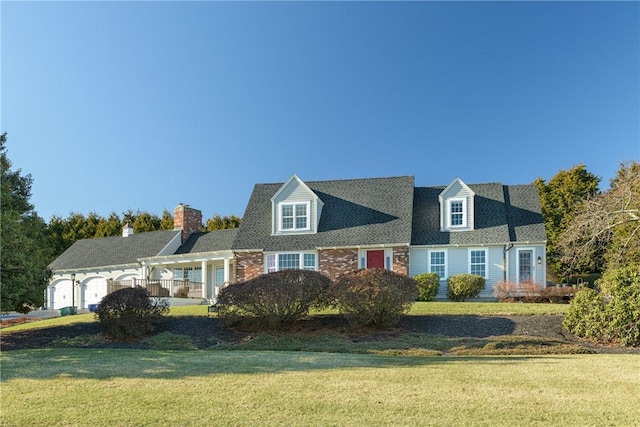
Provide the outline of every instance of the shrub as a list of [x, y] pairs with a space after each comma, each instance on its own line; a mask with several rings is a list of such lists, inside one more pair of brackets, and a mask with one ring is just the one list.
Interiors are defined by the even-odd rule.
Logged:
[[326, 301], [325, 296], [331, 282], [329, 278], [315, 271], [301, 270], [285, 270], [259, 276], [251, 280], [231, 285], [221, 289], [218, 299], [220, 319], [228, 325], [238, 322], [244, 322], [248, 327], [252, 322], [255, 326], [278, 329], [291, 324], [308, 314], [310, 308]]
[[417, 297], [417, 284], [415, 280], [405, 275], [400, 275], [384, 269], [363, 269], [341, 276], [335, 283], [331, 294], [340, 312], [346, 315], [352, 325], [361, 326], [366, 325], [381, 328], [389, 326], [398, 321], [403, 313], [407, 312]]
[[578, 292], [565, 316], [564, 326], [573, 334], [593, 340], [603, 340], [617, 342], [626, 346], [640, 346], [640, 265], [631, 265], [617, 269], [607, 270], [596, 284], [602, 292], [591, 289], [584, 289]]
[[512, 281], [499, 281], [494, 285], [493, 290], [494, 295], [499, 302], [513, 302], [517, 301], [531, 303], [540, 303], [544, 302], [557, 303], [567, 302], [570, 297], [574, 294], [575, 290], [571, 287], [558, 287], [554, 286], [546, 287], [540, 284], [533, 282], [528, 282], [516, 283]]
[[596, 341], [602, 339], [604, 332], [602, 326], [605, 321], [605, 311], [604, 300], [599, 292], [593, 289], [585, 288], [577, 292], [570, 304], [565, 314], [563, 325], [568, 331], [575, 335]]
[[417, 300], [420, 301], [434, 301], [438, 291], [440, 283], [439, 281], [440, 279], [438, 273], [423, 273], [415, 276], [414, 279], [417, 284], [418, 293]]
[[112, 338], [121, 340], [135, 338], [140, 338], [153, 332], [155, 322], [161, 319], [169, 310], [167, 300], [157, 299], [152, 302], [146, 289], [141, 287], [134, 288], [124, 288], [111, 293], [104, 297], [95, 313], [101, 330]]
[[453, 301], [464, 301], [468, 298], [476, 298], [485, 286], [485, 280], [482, 276], [471, 274], [460, 274], [449, 277], [447, 284], [447, 294], [449, 299]]

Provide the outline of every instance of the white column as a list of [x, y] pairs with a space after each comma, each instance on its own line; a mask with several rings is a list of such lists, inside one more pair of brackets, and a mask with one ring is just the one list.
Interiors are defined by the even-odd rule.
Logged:
[[224, 261], [224, 285], [228, 285], [230, 281], [230, 260], [229, 258], [225, 258]]
[[141, 278], [143, 279], [147, 279], [147, 267], [146, 265], [142, 265]]
[[207, 262], [203, 260], [201, 264], [202, 274], [202, 298], [206, 299], [207, 297], [207, 285], [208, 281], [207, 268]]

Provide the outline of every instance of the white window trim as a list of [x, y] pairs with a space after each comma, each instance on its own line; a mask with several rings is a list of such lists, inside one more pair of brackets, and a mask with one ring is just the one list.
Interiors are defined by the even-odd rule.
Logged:
[[[467, 228], [467, 198], [452, 198], [447, 200], [446, 219], [447, 227], [452, 229], [461, 228]], [[462, 224], [458, 225], [452, 225], [451, 220], [452, 216], [452, 212], [451, 205], [455, 202], [461, 202], [462, 206]]]
[[[311, 229], [311, 201], [305, 202], [282, 202], [278, 204], [279, 219], [277, 224], [278, 232], [289, 233], [287, 232], [310, 231]], [[300, 205], [305, 205], [307, 214], [306, 217], [307, 219], [305, 228], [296, 228], [296, 206]], [[293, 227], [288, 229], [283, 228], [283, 216], [282, 212], [285, 206], [293, 206]]]
[[[275, 261], [274, 269], [270, 272], [275, 272], [279, 271], [279, 255], [290, 255], [297, 254], [299, 257], [299, 262], [300, 270], [305, 270], [304, 265], [304, 255], [313, 255], [315, 260], [315, 265], [312, 271], [318, 271], [318, 256], [316, 252], [305, 251], [301, 252], [291, 251], [287, 251], [283, 252], [264, 253], [264, 273], [269, 273], [268, 260], [269, 257], [273, 256]], [[311, 269], [307, 269], [307, 270], [311, 271]]]
[[481, 248], [469, 248], [468, 251], [468, 273], [471, 274], [471, 264], [472, 266], [471, 259], [471, 252], [474, 251], [484, 251], [485, 253], [485, 264], [484, 262], [485, 268], [485, 273], [484, 278], [487, 279], [489, 278], [489, 252], [487, 248], [479, 247]]
[[438, 252], [444, 252], [444, 277], [440, 277], [440, 280], [444, 280], [448, 279], [449, 275], [448, 270], [448, 251], [445, 249], [434, 249], [432, 250], [428, 250], [427, 253], [427, 271], [431, 273], [431, 253]]

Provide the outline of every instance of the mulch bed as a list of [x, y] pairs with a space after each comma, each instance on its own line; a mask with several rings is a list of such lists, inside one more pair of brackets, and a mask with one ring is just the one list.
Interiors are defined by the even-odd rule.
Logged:
[[[371, 340], [408, 333], [418, 333], [451, 337], [483, 338], [508, 335], [529, 336], [580, 344], [594, 352], [603, 353], [640, 353], [640, 348], [626, 348], [618, 346], [596, 345], [578, 339], [562, 329], [562, 315], [502, 316], [447, 315], [411, 316], [404, 316], [399, 325], [386, 331], [361, 329], [357, 330], [350, 329], [344, 318], [338, 315], [324, 315], [312, 317], [299, 323], [289, 332], [308, 334], [333, 331], [347, 334], [355, 340]], [[167, 317], [158, 325], [157, 332], [170, 332], [174, 334], [189, 336], [194, 344], [199, 348], [206, 348], [216, 342], [231, 343], [240, 342], [248, 336], [250, 332], [222, 327], [218, 319], [201, 316], [192, 317]], [[74, 325], [32, 329], [0, 334], [0, 347], [2, 351], [45, 348], [50, 347], [53, 342], [84, 335], [97, 335], [101, 333], [97, 323], [83, 323]], [[146, 349], [148, 345], [141, 340], [118, 342], [103, 339], [90, 346], [104, 348]]]

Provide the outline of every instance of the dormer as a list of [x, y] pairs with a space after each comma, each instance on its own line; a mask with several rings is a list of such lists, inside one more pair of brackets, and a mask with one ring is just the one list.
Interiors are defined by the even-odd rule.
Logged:
[[474, 229], [474, 200], [475, 194], [458, 176], [439, 194], [440, 212], [440, 223], [441, 231], [448, 231], [452, 232], [459, 231], [469, 231]]
[[313, 234], [317, 232], [319, 221], [324, 203], [320, 199], [303, 181], [293, 174], [280, 188], [271, 199], [272, 205], [272, 235]]

